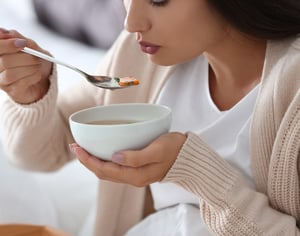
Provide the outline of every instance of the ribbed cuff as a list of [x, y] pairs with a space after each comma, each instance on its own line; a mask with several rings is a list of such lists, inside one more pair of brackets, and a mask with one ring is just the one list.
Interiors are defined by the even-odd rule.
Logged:
[[17, 128], [12, 126], [17, 126], [20, 124], [27, 127], [34, 126], [38, 124], [40, 120], [41, 120], [46, 116], [51, 114], [54, 109], [58, 92], [57, 79], [57, 74], [55, 66], [53, 72], [49, 79], [50, 81], [50, 85], [49, 89], [47, 93], [43, 98], [36, 102], [31, 104], [25, 104], [25, 105], [17, 103], [10, 98], [7, 99], [3, 104], [1, 115], [2, 123], [5, 126], [10, 124], [11, 128]]
[[223, 205], [222, 202], [227, 201], [228, 193], [233, 187], [240, 177], [235, 169], [232, 167], [216, 153], [208, 147], [208, 145], [196, 135], [192, 133], [187, 133], [188, 137], [182, 148], [176, 161], [162, 182], [172, 182], [178, 184], [187, 190], [197, 195], [206, 202], [214, 205], [215, 207]]

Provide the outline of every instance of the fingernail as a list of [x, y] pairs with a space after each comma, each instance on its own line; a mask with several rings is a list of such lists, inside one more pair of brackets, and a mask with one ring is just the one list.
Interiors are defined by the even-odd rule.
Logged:
[[0, 31], [5, 34], [8, 34], [9, 32], [10, 31], [3, 28], [0, 28]]
[[21, 48], [25, 47], [26, 45], [26, 40], [22, 39], [16, 39], [14, 43], [16, 47]]
[[115, 153], [114, 155], [113, 153], [112, 160], [114, 162], [119, 163], [123, 163], [124, 161], [124, 155], [121, 153]]

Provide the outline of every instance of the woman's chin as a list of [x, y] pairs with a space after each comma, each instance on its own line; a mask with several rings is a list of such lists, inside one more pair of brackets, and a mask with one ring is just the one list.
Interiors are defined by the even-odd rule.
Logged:
[[190, 57], [174, 57], [176, 56], [170, 57], [166, 57], [155, 55], [149, 55], [149, 60], [150, 58], [151, 62], [157, 65], [164, 66], [171, 66], [179, 64], [184, 63], [193, 59], [194, 58], [200, 56], [198, 55], [194, 55]]
[[181, 63], [180, 61], [169, 58], [164, 58], [152, 56], [149, 56], [150, 59], [152, 63], [153, 63], [160, 66], [170, 66], [175, 65]]

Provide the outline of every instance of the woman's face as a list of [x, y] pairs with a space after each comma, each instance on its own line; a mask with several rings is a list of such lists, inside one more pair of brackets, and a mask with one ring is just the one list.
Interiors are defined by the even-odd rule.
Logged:
[[123, 0], [127, 13], [125, 21], [125, 28], [132, 33], [136, 33], [141, 50], [149, 55], [150, 59], [155, 63], [161, 65], [171, 65], [187, 61], [203, 53], [213, 49], [217, 45], [226, 37], [226, 30], [227, 24], [208, 4], [205, 0]]

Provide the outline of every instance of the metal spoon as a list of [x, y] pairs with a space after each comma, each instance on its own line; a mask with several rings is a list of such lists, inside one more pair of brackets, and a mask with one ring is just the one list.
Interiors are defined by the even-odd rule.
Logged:
[[106, 89], [116, 89], [125, 88], [131, 85], [136, 85], [136, 83], [126, 83], [127, 85], [122, 87], [119, 83], [121, 78], [117, 77], [101, 76], [97, 76], [91, 75], [75, 67], [64, 62], [62, 62], [52, 57], [40, 52], [27, 47], [26, 47], [21, 50], [24, 52], [40, 58], [49, 61], [66, 67], [75, 71], [79, 73], [91, 83], [96, 86], [99, 87]]

